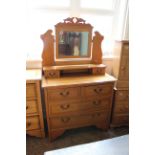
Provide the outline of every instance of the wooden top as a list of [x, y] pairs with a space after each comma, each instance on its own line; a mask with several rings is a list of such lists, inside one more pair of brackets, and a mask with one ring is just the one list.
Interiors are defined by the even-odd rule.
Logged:
[[74, 85], [78, 86], [79, 85], [80, 87], [81, 83], [83, 85], [92, 84], [103, 83], [114, 82], [116, 81], [116, 77], [115, 79], [114, 77], [107, 74], [103, 75], [86, 75], [76, 76], [64, 77], [52, 79], [45, 79], [45, 77], [43, 77], [42, 82], [42, 86], [43, 88], [48, 87], [68, 86], [72, 86]]
[[43, 67], [43, 70], [65, 70], [80, 69], [86, 69], [98, 67], [106, 67], [106, 65], [102, 64], [96, 65], [98, 64], [82, 64], [80, 65], [70, 65], [56, 66], [49, 66]]
[[41, 80], [41, 77], [42, 73], [41, 69], [30, 69], [26, 70], [26, 81], [39, 80]]

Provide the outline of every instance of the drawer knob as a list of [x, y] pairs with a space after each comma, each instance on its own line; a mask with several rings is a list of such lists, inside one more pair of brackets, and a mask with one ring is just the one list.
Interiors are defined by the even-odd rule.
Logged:
[[49, 75], [51, 76], [55, 76], [55, 73], [54, 72], [50, 72]]
[[99, 89], [94, 89], [95, 92], [99, 94], [100, 93], [102, 92], [102, 88], [97, 88]]
[[32, 126], [31, 125], [31, 122], [29, 122], [25, 125], [28, 127]]
[[60, 104], [61, 109], [65, 110], [69, 108], [71, 106], [69, 104], [63, 105], [65, 104], [61, 105]]
[[28, 108], [28, 106], [26, 106], [26, 111]]
[[93, 104], [96, 105], [100, 105], [101, 104], [101, 100], [97, 100], [99, 101], [93, 101]]
[[62, 117], [61, 120], [63, 123], [66, 123], [70, 121], [70, 118], [68, 117]]
[[69, 95], [69, 91], [65, 91], [67, 92], [61, 92], [60, 95], [63, 96], [68, 96]]

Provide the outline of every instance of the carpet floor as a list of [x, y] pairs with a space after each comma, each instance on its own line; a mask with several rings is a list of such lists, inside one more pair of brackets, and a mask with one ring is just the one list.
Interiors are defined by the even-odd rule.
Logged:
[[127, 134], [129, 134], [129, 128], [127, 127], [112, 128], [107, 131], [104, 131], [92, 126], [93, 127], [87, 127], [74, 129], [66, 131], [65, 133], [54, 141], [52, 142], [49, 141], [47, 134], [45, 138], [39, 138], [33, 137], [26, 135], [26, 155], [43, 155], [45, 151], [48, 151], [62, 148], [76, 145], [88, 143], [106, 139], [124, 135]]

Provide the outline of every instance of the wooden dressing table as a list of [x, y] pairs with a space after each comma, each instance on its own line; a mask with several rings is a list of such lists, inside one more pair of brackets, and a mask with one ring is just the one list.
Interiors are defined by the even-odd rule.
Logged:
[[[53, 140], [62, 134], [68, 129], [87, 126], [94, 125], [102, 129], [108, 129], [110, 125], [110, 119], [112, 106], [112, 102], [114, 83], [116, 80], [115, 78], [105, 73], [106, 66], [102, 62], [102, 54], [101, 43], [104, 38], [99, 32], [95, 32], [95, 36], [92, 37], [92, 29], [93, 27], [89, 24], [85, 23], [84, 19], [74, 17], [65, 19], [64, 22], [56, 24], [56, 43], [53, 41], [55, 40], [52, 34], [53, 30], [48, 30], [45, 34], [41, 35], [44, 45], [42, 56], [43, 60], [42, 63], [43, 67], [43, 71], [42, 86], [44, 90], [46, 108], [46, 112], [48, 127], [48, 131], [50, 140]], [[71, 49], [68, 51], [64, 51], [66, 50]]]

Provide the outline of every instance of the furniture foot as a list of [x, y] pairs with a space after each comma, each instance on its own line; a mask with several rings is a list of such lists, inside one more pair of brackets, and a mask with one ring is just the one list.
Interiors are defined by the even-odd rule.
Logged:
[[50, 134], [50, 141], [54, 141], [57, 137], [61, 136], [65, 131], [64, 129], [57, 129], [59, 130], [51, 131]]

